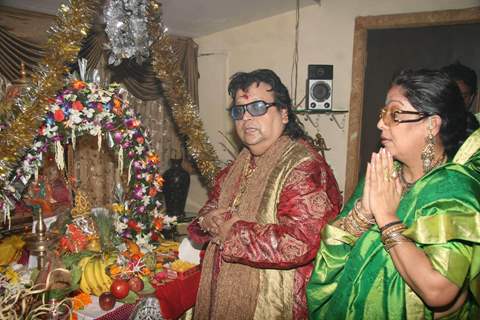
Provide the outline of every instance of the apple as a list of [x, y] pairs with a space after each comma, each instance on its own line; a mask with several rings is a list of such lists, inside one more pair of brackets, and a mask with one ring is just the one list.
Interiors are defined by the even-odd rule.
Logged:
[[132, 277], [128, 282], [130, 290], [131, 290], [137, 293], [143, 290], [144, 286], [143, 280], [141, 278], [134, 276], [136, 277]]
[[115, 306], [116, 300], [115, 296], [110, 292], [105, 292], [101, 294], [99, 298], [99, 304], [101, 308], [103, 311], [107, 311], [111, 310]]
[[110, 290], [114, 297], [118, 299], [122, 299], [124, 298], [128, 295], [129, 291], [129, 285], [128, 281], [121, 279], [115, 279], [112, 283], [110, 289]]

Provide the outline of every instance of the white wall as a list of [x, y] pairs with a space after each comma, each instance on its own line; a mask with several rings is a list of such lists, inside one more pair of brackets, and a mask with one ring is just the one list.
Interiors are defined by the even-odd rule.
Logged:
[[[259, 68], [269, 68], [275, 71], [294, 95], [290, 81], [293, 57], [295, 28], [295, 10], [287, 13], [244, 25], [207, 36], [195, 39], [199, 46], [200, 55], [210, 53], [214, 55], [199, 57], [200, 83], [200, 103], [201, 115], [207, 126], [206, 130], [223, 160], [226, 156], [218, 142], [222, 140], [215, 131], [231, 129], [231, 121], [224, 110], [228, 104], [226, 89], [228, 76], [239, 71], [249, 71]], [[321, 0], [321, 6], [315, 5], [305, 7], [300, 10], [298, 75], [298, 102], [305, 93], [308, 64], [334, 64], [333, 109], [348, 109], [350, 96], [354, 23], [356, 16], [378, 15], [466, 8], [480, 5], [480, 0]], [[343, 191], [345, 180], [348, 114], [335, 116], [340, 126], [328, 115], [311, 115], [313, 124], [302, 116], [300, 118], [312, 136], [318, 131], [322, 134], [331, 150], [326, 153], [327, 160], [333, 169], [340, 186]], [[187, 209], [191, 211], [198, 210], [198, 205], [205, 201], [206, 193], [200, 184], [192, 181]], [[223, 85], [219, 78], [225, 79]]]

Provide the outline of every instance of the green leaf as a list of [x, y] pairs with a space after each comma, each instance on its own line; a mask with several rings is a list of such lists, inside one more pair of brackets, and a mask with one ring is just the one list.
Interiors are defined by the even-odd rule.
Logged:
[[84, 257], [88, 256], [92, 256], [97, 253], [90, 251], [80, 251], [82, 252], [74, 253], [62, 256], [62, 259], [63, 263], [67, 269], [72, 269], [74, 265], [78, 265], [79, 261]]
[[39, 272], [38, 268], [35, 268], [31, 270], [31, 274], [30, 279], [32, 282], [33, 283], [35, 283], [40, 272]]
[[71, 271], [71, 278], [72, 276], [71, 283], [72, 285], [77, 284], [79, 283], [82, 275], [82, 271], [78, 265], [73, 265]]
[[119, 301], [123, 303], [132, 304], [136, 302], [138, 298], [138, 295], [134, 292], [131, 290], [130, 290], [127, 296]]
[[70, 291], [70, 289], [66, 290], [67, 289], [52, 289], [47, 292], [47, 301], [54, 299], [59, 301], [63, 299]]
[[140, 293], [142, 295], [151, 294], [155, 292], [155, 289], [151, 284], [148, 278], [149, 277], [143, 277], [142, 280], [144, 284], [144, 288], [143, 289]]

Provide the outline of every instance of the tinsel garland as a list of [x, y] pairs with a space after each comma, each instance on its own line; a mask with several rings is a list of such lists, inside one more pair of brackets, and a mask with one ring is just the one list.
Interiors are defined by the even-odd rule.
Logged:
[[50, 29], [45, 56], [40, 63], [40, 68], [32, 76], [31, 87], [28, 91], [28, 96], [24, 100], [26, 105], [23, 112], [14, 119], [8, 129], [0, 132], [0, 186], [4, 186], [25, 153], [31, 147], [38, 128], [48, 109], [49, 101], [63, 85], [65, 75], [68, 71], [67, 64], [75, 60], [80, 49], [82, 40], [86, 35], [89, 29], [99, 2], [98, 0], [71, 0], [68, 5], [61, 5], [58, 11], [55, 23]]
[[162, 81], [165, 97], [172, 113], [174, 121], [180, 133], [185, 139], [186, 146], [189, 154], [195, 161], [198, 168], [202, 176], [210, 187], [213, 187], [214, 178], [220, 169], [218, 156], [213, 146], [209, 141], [197, 109], [186, 89], [185, 81], [175, 59], [172, 43], [165, 31], [164, 25], [161, 20], [161, 6], [154, 0], [149, 0], [149, 9], [148, 26], [150, 36], [154, 41], [151, 47], [151, 52], [152, 64], [157, 77]]

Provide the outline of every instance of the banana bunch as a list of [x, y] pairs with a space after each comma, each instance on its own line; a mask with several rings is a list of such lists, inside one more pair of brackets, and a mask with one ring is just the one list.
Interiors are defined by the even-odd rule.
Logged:
[[180, 243], [178, 242], [166, 240], [163, 240], [159, 245], [156, 250], [159, 253], [167, 253], [171, 251], [178, 251]]
[[22, 250], [25, 244], [25, 243], [21, 237], [17, 235], [13, 235], [1, 241], [0, 242], [0, 265], [7, 265], [19, 259], [22, 253]]
[[79, 263], [81, 270], [83, 270], [82, 275], [80, 281], [80, 289], [84, 292], [89, 294], [93, 294], [99, 296], [104, 292], [110, 291], [110, 287], [112, 283], [112, 279], [106, 273], [106, 262], [100, 257], [90, 257], [92, 256], [82, 258]]

